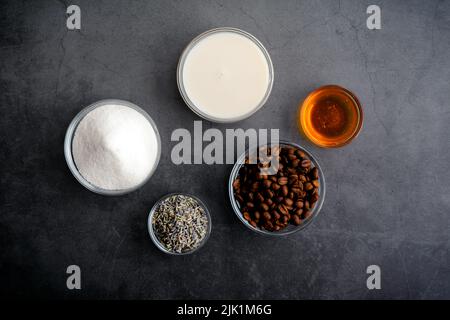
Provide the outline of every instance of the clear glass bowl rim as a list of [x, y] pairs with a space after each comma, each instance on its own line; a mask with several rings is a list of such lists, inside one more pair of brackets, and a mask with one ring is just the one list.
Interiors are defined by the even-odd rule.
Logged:
[[[245, 226], [253, 231], [264, 235], [273, 236], [284, 236], [292, 234], [304, 229], [316, 218], [322, 208], [326, 193], [326, 185], [324, 175], [316, 156], [315, 156], [307, 149], [295, 143], [283, 140], [279, 140], [279, 145], [283, 146], [284, 145], [295, 147], [305, 152], [309, 157], [314, 166], [318, 168], [319, 174], [319, 193], [320, 197], [312, 210], [311, 216], [304, 222], [301, 225], [297, 226], [290, 225], [278, 232], [269, 231], [254, 227], [244, 219], [234, 196], [233, 183], [238, 174], [240, 169], [244, 162], [246, 157], [250, 150], [249, 148], [238, 158], [231, 171], [228, 183], [228, 190], [230, 202], [234, 212], [238, 218]], [[272, 144], [268, 143], [257, 146], [256, 148], [260, 148], [265, 146], [269, 146]]]
[[[202, 201], [197, 197], [193, 195], [188, 193], [175, 192], [173, 193], [169, 193], [162, 197], [154, 204], [149, 213], [147, 222], [147, 226], [150, 237], [152, 241], [156, 246], [159, 249], [163, 252], [170, 255], [186, 255], [191, 254], [203, 247], [208, 240], [210, 236], [212, 228], [212, 221], [210, 213], [208, 208], [203, 201]], [[196, 200], [204, 210], [208, 220], [208, 227], [207, 232], [204, 238], [201, 243], [197, 247], [190, 251], [181, 253], [169, 251], [158, 239], [154, 231], [152, 221], [157, 207], [166, 199], [172, 196], [176, 196], [177, 195], [181, 195], [185, 196], [190, 197]]]
[[[272, 90], [274, 79], [274, 70], [272, 61], [267, 50], [261, 42], [253, 35], [241, 29], [230, 27], [220, 27], [208, 30], [195, 37], [184, 49], [179, 59], [177, 67], [177, 83], [179, 91], [186, 105], [197, 115], [206, 120], [219, 123], [230, 123], [240, 121], [249, 117], [258, 111], [267, 102]], [[267, 90], [263, 98], [256, 108], [248, 113], [238, 117], [227, 119], [214, 117], [203, 112], [190, 100], [184, 86], [182, 75], [185, 61], [191, 49], [201, 40], [214, 33], [219, 33], [221, 32], [233, 32], [245, 36], [256, 44], [262, 51], [267, 61], [269, 69], [269, 82]]]
[[[81, 110], [72, 120], [67, 129], [64, 142], [64, 153], [66, 162], [72, 174], [80, 184], [89, 190], [95, 193], [108, 196], [114, 196], [123, 195], [134, 191], [146, 184], [156, 170], [160, 160], [161, 152], [161, 140], [159, 132], [155, 123], [147, 112], [133, 103], [124, 100], [116, 99], [104, 99], [93, 103]], [[72, 143], [74, 135], [78, 125], [87, 114], [93, 110], [104, 105], [121, 105], [132, 108], [142, 114], [147, 119], [154, 130], [157, 138], [157, 155], [154, 166], [147, 177], [138, 185], [128, 189], [110, 190], [100, 188], [92, 184], [83, 177], [79, 172], [74, 161], [72, 154]]]

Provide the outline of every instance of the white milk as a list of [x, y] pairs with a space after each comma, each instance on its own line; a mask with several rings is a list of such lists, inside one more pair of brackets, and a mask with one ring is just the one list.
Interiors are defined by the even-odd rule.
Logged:
[[271, 64], [260, 47], [247, 37], [232, 31], [223, 31], [212, 33], [199, 41], [187, 54], [182, 70], [182, 81], [187, 95], [194, 105], [203, 115], [212, 120], [223, 121], [229, 121], [238, 120], [250, 115], [259, 107], [271, 85]]

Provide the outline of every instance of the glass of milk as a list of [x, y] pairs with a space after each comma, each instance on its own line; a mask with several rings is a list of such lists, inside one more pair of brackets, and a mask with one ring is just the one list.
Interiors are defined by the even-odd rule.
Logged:
[[264, 105], [270, 94], [273, 84], [274, 73], [271, 58], [261, 42], [252, 35], [240, 29], [224, 27], [207, 31], [194, 38], [184, 50], [179, 61], [177, 71], [177, 83], [182, 97], [186, 104], [197, 114], [203, 118], [215, 122], [235, 122], [249, 117]]

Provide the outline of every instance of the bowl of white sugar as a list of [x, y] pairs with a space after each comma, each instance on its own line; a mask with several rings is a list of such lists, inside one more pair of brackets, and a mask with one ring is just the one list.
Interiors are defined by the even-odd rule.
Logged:
[[138, 189], [148, 181], [156, 169], [159, 162], [161, 151], [161, 142], [159, 133], [153, 119], [142, 109], [131, 102], [113, 99], [97, 101], [85, 108], [77, 114], [68, 127], [65, 138], [64, 147], [65, 158], [69, 168], [73, 175], [84, 187], [93, 192], [104, 195], [122, 195]]
[[210, 121], [223, 123], [239, 121], [251, 116], [264, 105], [270, 95], [273, 84], [274, 74], [272, 62], [268, 52], [260, 41], [248, 32], [235, 28], [223, 27], [207, 31], [194, 38], [183, 51], [179, 60], [177, 71], [177, 83], [181, 96], [190, 109], [200, 116]]

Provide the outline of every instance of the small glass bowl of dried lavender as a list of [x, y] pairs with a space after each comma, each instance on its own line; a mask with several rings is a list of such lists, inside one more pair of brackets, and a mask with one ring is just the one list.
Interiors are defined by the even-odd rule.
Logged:
[[148, 218], [148, 230], [151, 238], [155, 245], [162, 251], [168, 254], [175, 255], [183, 255], [190, 254], [196, 251], [204, 245], [208, 239], [211, 232], [211, 218], [208, 210], [205, 204], [198, 198], [188, 194], [172, 193], [163, 197], [157, 201], [150, 211]]

